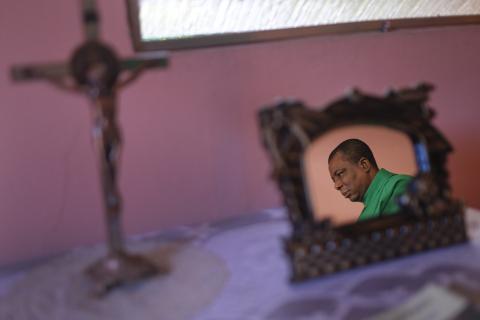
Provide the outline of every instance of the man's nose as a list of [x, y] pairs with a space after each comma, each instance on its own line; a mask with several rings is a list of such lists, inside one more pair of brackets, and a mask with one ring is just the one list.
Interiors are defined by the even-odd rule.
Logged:
[[342, 184], [340, 180], [338, 178], [336, 181], [335, 179], [334, 185], [336, 190], [340, 190], [342, 186]]

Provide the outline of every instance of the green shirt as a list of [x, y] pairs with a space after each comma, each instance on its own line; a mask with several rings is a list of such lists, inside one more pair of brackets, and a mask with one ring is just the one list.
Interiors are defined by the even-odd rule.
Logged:
[[363, 202], [365, 206], [360, 215], [358, 221], [379, 217], [382, 214], [393, 214], [398, 212], [399, 208], [395, 200], [404, 193], [409, 182], [411, 181], [412, 177], [406, 175], [396, 174], [390, 172], [384, 169], [380, 169], [377, 173], [368, 188], [365, 194], [362, 202]]

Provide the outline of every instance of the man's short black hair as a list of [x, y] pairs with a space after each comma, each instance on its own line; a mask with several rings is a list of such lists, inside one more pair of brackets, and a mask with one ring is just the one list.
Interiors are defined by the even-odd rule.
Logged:
[[364, 142], [358, 139], [348, 139], [339, 144], [330, 154], [328, 160], [329, 163], [333, 157], [339, 152], [342, 152], [351, 162], [356, 163], [363, 157], [370, 161], [372, 166], [378, 169], [377, 163], [369, 146]]

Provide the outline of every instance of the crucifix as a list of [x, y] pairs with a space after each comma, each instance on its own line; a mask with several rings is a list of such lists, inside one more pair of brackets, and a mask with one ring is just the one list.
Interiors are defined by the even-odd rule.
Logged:
[[116, 116], [116, 94], [119, 89], [139, 76], [141, 72], [148, 68], [159, 68], [166, 67], [168, 60], [165, 54], [160, 53], [146, 57], [136, 57], [124, 59], [119, 59], [113, 50], [99, 40], [99, 19], [94, 0], [83, 0], [83, 21], [86, 40], [73, 53], [68, 63], [62, 63], [15, 66], [10, 70], [14, 80], [21, 81], [41, 79], [49, 81], [62, 89], [84, 94], [88, 97], [92, 104], [93, 136], [94, 144], [98, 155], [107, 231], [108, 254], [87, 269], [87, 274], [93, 279], [95, 286], [95, 292], [100, 295], [104, 294], [114, 287], [122, 284], [134, 282], [164, 272], [142, 256], [128, 253], [125, 248], [121, 224], [121, 196], [117, 187], [118, 164], [120, 155], [121, 135]]

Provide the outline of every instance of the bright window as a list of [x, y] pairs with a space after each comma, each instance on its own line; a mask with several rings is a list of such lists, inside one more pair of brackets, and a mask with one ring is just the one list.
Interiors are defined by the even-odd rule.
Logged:
[[[260, 32], [279, 30], [304, 29], [310, 27], [358, 22], [392, 20], [410, 18], [455, 17], [480, 15], [480, 0], [298, 0], [132, 0], [130, 7], [134, 7], [133, 23], [140, 42], [166, 41], [192, 39], [200, 37], [221, 40], [225, 35], [254, 34]], [[238, 42], [245, 42], [249, 39], [242, 39]]]

